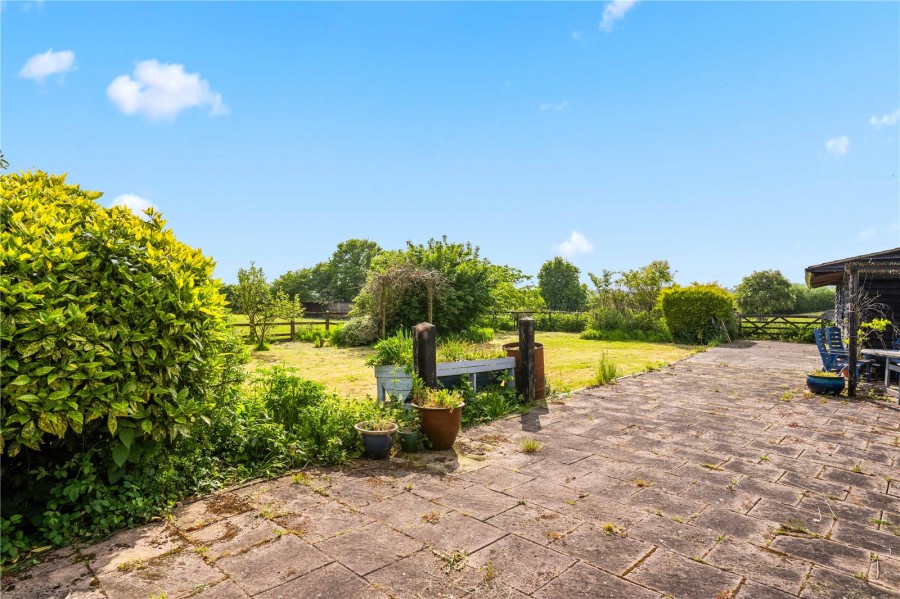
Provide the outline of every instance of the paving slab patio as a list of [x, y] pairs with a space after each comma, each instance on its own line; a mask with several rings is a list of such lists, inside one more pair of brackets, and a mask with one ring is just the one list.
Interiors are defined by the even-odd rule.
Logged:
[[[147, 598], [165, 593], [165, 598], [412, 597], [508, 598], [647, 597], [767, 599], [789, 597], [900, 597], [900, 411], [893, 398], [866, 397], [859, 400], [814, 397], [805, 392], [804, 373], [818, 366], [813, 346], [768, 342], [741, 342], [713, 348], [660, 370], [618, 380], [617, 384], [575, 392], [524, 415], [465, 430], [454, 451], [399, 455], [382, 462], [359, 461], [344, 469], [316, 469], [301, 476], [245, 484], [178, 507], [170, 519], [122, 532], [101, 543], [56, 553], [57, 557], [3, 583], [3, 598]], [[535, 454], [523, 454], [519, 448], [524, 436], [546, 444]]]

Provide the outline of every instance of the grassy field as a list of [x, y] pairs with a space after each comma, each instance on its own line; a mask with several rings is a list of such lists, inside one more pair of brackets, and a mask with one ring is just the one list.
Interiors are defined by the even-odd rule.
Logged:
[[[597, 363], [604, 352], [618, 366], [620, 374], [629, 374], [684, 358], [697, 351], [697, 347], [638, 342], [614, 342], [583, 340], [573, 333], [538, 333], [535, 340], [544, 344], [545, 372], [552, 389], [569, 390], [590, 386], [596, 374]], [[341, 394], [356, 397], [376, 394], [373, 370], [365, 366], [364, 361], [373, 351], [369, 348], [340, 348], [328, 347], [316, 348], [312, 343], [296, 342], [272, 344], [270, 351], [253, 352], [250, 367], [280, 365], [297, 369], [299, 375], [334, 388]], [[502, 333], [488, 345], [496, 346], [517, 340], [514, 334]]]

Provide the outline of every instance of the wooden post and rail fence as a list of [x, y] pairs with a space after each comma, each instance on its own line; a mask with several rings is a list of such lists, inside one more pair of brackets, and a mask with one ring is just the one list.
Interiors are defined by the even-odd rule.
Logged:
[[[324, 325], [325, 331], [329, 331], [332, 324], [339, 324], [348, 318], [347, 314], [341, 313], [317, 312], [307, 312], [302, 318], [276, 321], [273, 326], [267, 334], [267, 338], [271, 339], [278, 338], [282, 338], [293, 339], [297, 332], [298, 327], [305, 326], [317, 326]], [[248, 329], [248, 335], [250, 324], [245, 322], [233, 323], [233, 326], [239, 329]], [[283, 329], [287, 326], [287, 330]]]

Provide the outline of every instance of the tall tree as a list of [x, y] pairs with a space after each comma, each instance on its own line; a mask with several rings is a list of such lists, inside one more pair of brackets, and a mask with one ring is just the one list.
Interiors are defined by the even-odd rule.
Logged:
[[544, 263], [539, 271], [538, 279], [541, 295], [545, 301], [548, 308], [552, 310], [573, 311], [579, 311], [584, 309], [587, 299], [587, 287], [580, 282], [580, 270], [572, 263], [560, 257], [557, 257]]
[[765, 270], [754, 272], [744, 278], [734, 291], [740, 311], [747, 313], [758, 313], [775, 314], [789, 312], [794, 304], [795, 296], [791, 283], [785, 278], [779, 270]]
[[286, 272], [272, 283], [276, 291], [282, 291], [292, 298], [297, 298], [300, 302], [313, 301], [328, 303], [333, 301], [350, 302], [355, 300], [366, 280], [366, 275], [371, 265], [372, 259], [384, 250], [375, 242], [365, 239], [349, 239], [339, 244], [327, 262], [321, 262], [310, 268], [303, 268]]
[[272, 287], [267, 283], [263, 269], [252, 262], [248, 269], [238, 269], [238, 282], [233, 291], [235, 305], [237, 312], [247, 315], [251, 339], [257, 342], [257, 349], [264, 349], [266, 335], [278, 319], [298, 318], [302, 316], [303, 310], [296, 295], [292, 300], [282, 291], [273, 291]]
[[366, 275], [369, 269], [373, 258], [384, 250], [375, 242], [367, 239], [350, 239], [338, 244], [337, 248], [327, 263], [327, 288], [321, 291], [332, 301], [341, 301], [348, 302], [353, 301], [360, 291], [366, 280]]

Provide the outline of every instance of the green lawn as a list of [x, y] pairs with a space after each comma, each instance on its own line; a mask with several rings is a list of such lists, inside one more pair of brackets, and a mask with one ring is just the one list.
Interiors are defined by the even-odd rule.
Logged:
[[[617, 364], [620, 374], [629, 374], [687, 357], [697, 351], [697, 347], [641, 342], [616, 342], [581, 340], [576, 333], [537, 333], [536, 341], [544, 344], [545, 372], [552, 389], [565, 390], [582, 388], [592, 385], [599, 359], [604, 352]], [[359, 397], [375, 394], [375, 381], [373, 370], [365, 366], [364, 361], [373, 351], [369, 348], [340, 348], [328, 347], [316, 348], [313, 344], [301, 342], [272, 343], [270, 351], [253, 352], [250, 367], [280, 365], [297, 369], [299, 375], [326, 385], [345, 395]], [[517, 340], [515, 334], [501, 333], [488, 345], [500, 345]]]

